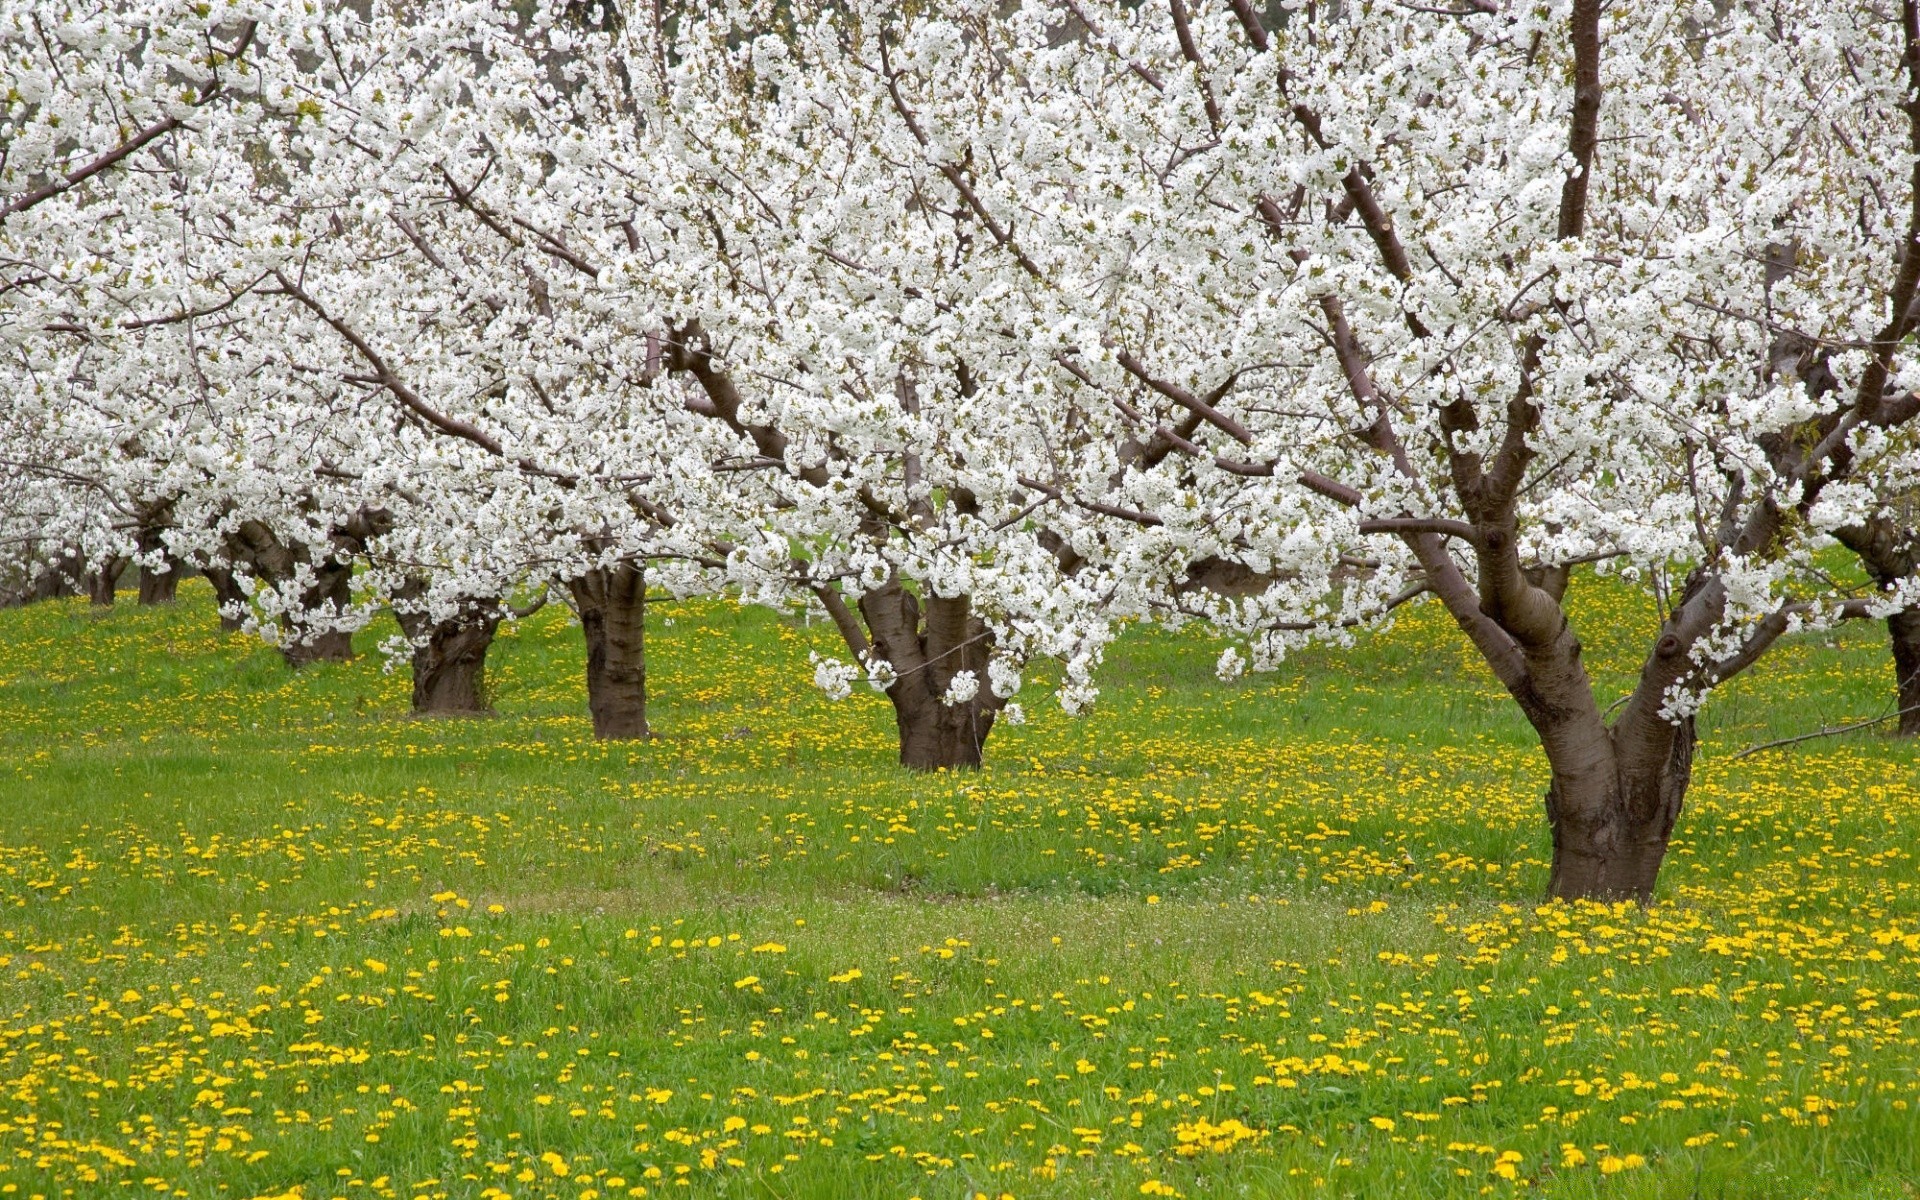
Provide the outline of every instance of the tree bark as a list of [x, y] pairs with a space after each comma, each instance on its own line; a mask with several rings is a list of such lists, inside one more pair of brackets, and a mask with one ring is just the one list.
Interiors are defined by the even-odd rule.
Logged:
[[645, 577], [642, 565], [623, 563], [612, 567], [595, 569], [568, 582], [587, 646], [586, 682], [595, 738], [606, 740], [644, 739], [650, 736], [646, 712], [645, 621]]
[[[918, 599], [896, 581], [861, 596], [859, 608], [872, 638], [872, 654], [892, 665], [896, 678], [885, 692], [894, 709], [901, 765], [913, 770], [978, 769], [982, 764], [984, 746], [1004, 701], [992, 692], [987, 673], [993, 643], [984, 622], [971, 613], [970, 597], [930, 598], [923, 611]], [[977, 684], [971, 697], [948, 705], [945, 699], [955, 674], [971, 671]]]
[[[10, 583], [0, 584], [0, 607], [22, 606], [44, 600], [59, 598], [76, 594], [73, 580], [83, 574], [72, 554], [64, 554], [52, 559], [45, 559], [38, 541], [28, 540], [22, 548]], [[36, 564], [43, 568], [37, 576], [30, 573]]]
[[1901, 737], [1920, 737], [1920, 608], [1908, 608], [1890, 615], [1886, 621], [1891, 643], [1899, 716], [1897, 732]]
[[1562, 607], [1569, 576], [1563, 567], [1529, 580], [1516, 553], [1510, 515], [1498, 512], [1476, 535], [1477, 578], [1471, 584], [1431, 534], [1411, 538], [1434, 591], [1518, 704], [1537, 734], [1551, 770], [1546, 802], [1553, 849], [1548, 895], [1564, 900], [1650, 901], [1690, 780], [1696, 734], [1691, 718], [1673, 723], [1659, 711], [1670, 684], [1695, 669], [1687, 649], [1718, 612], [1724, 595], [1715, 580], [1691, 579], [1680, 604], [1670, 615], [1642, 667], [1641, 679], [1619, 719], [1610, 728], [1584, 666], [1582, 645]]
[[[1889, 592], [1920, 571], [1920, 535], [1914, 534], [1914, 514], [1910, 507], [1903, 513], [1876, 515], [1860, 525], [1837, 528], [1834, 536], [1854, 552], [1879, 589]], [[1889, 615], [1886, 621], [1892, 653], [1899, 737], [1920, 736], [1920, 608], [1907, 608]]]
[[[392, 518], [384, 509], [363, 509], [331, 530], [325, 555], [317, 563], [307, 545], [284, 543], [272, 529], [258, 520], [243, 521], [228, 540], [231, 561], [248, 566], [256, 576], [278, 585], [295, 578], [302, 564], [311, 564], [313, 582], [302, 591], [299, 608], [302, 613], [322, 611], [345, 612], [351, 605], [352, 559], [365, 551], [369, 540], [391, 529]], [[351, 630], [308, 631], [298, 618], [283, 624], [287, 637], [280, 647], [283, 658], [294, 670], [315, 662], [342, 662], [353, 658]], [[216, 591], [224, 585], [216, 578]]]
[[243, 628], [244, 618], [228, 615], [228, 609], [236, 607], [243, 609], [248, 606], [248, 596], [240, 587], [232, 570], [218, 567], [205, 569], [204, 574], [212, 586], [220, 613], [220, 626], [223, 632], [236, 632]]
[[[162, 572], [156, 572], [143, 564], [140, 569], [137, 604], [147, 606], [173, 603], [176, 598], [178, 585], [184, 569], [184, 565], [169, 552], [163, 537], [165, 524], [154, 523], [141, 527], [137, 545], [143, 560], [158, 554], [166, 569]], [[171, 509], [169, 504], [163, 511], [170, 515]]]
[[396, 597], [395, 615], [405, 634], [415, 645], [411, 660], [412, 678], [411, 709], [415, 716], [459, 716], [491, 713], [485, 690], [485, 659], [503, 615], [497, 602], [486, 600], [475, 602], [454, 617], [436, 622], [426, 613], [408, 604], [424, 593], [424, 585], [411, 585]]
[[1603, 743], [1591, 747], [1592, 770], [1553, 770], [1545, 807], [1552, 830], [1553, 856], [1548, 888], [1549, 896], [1567, 900], [1633, 900], [1642, 904], [1650, 902], [1689, 783], [1696, 736], [1691, 719], [1676, 728], [1664, 761], [1628, 760], [1610, 730], [1603, 732]]
[[[352, 633], [346, 630], [304, 631], [296, 627], [289, 630], [290, 638], [281, 644], [281, 653], [288, 665], [297, 670], [317, 662], [347, 662], [353, 658]], [[351, 605], [351, 564], [326, 561], [316, 567], [316, 582], [302, 593], [301, 606], [303, 612], [313, 612], [331, 604], [332, 611], [343, 612]]]
[[85, 580], [91, 606], [108, 608], [114, 604], [117, 585], [129, 562], [126, 557], [114, 557], [106, 562], [101, 568], [87, 572]]
[[153, 606], [171, 604], [176, 600], [181, 571], [178, 562], [171, 564], [171, 569], [164, 574], [159, 574], [144, 567], [140, 571], [138, 598], [138, 604], [142, 606]]

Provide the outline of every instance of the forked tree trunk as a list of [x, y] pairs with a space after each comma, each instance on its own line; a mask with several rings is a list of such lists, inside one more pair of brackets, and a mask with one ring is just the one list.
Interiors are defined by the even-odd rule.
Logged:
[[412, 712], [418, 716], [456, 716], [490, 713], [485, 687], [485, 659], [502, 616], [499, 606], [491, 601], [478, 602], [451, 619], [434, 622], [423, 611], [409, 611], [406, 601], [416, 599], [424, 588], [409, 588], [410, 595], [396, 597], [395, 615], [407, 637], [416, 644], [412, 656]]
[[141, 529], [139, 547], [142, 557], [159, 554], [167, 570], [159, 574], [144, 565], [140, 568], [138, 595], [138, 605], [149, 606], [174, 603], [184, 566], [167, 551], [160, 526]]
[[1902, 737], [1920, 736], [1920, 608], [1908, 608], [1890, 615], [1887, 619], [1896, 684], [1896, 695], [1899, 713], [1897, 732]]
[[[924, 613], [917, 598], [896, 582], [862, 595], [859, 608], [872, 637], [873, 653], [893, 666], [897, 678], [885, 692], [894, 708], [901, 764], [913, 770], [976, 769], [982, 765], [984, 745], [1004, 702], [990, 690], [987, 668], [993, 646], [985, 624], [971, 613], [969, 597], [928, 599]], [[955, 674], [971, 671], [976, 686], [971, 698], [950, 704], [945, 700]]]
[[243, 627], [244, 618], [228, 615], [231, 609], [245, 609], [248, 604], [247, 594], [241, 589], [232, 571], [224, 568], [208, 568], [204, 572], [213, 589], [220, 612], [220, 626], [223, 632], [237, 632]]
[[637, 564], [622, 564], [609, 568], [595, 569], [569, 582], [587, 647], [586, 682], [595, 738], [605, 740], [645, 739], [650, 735], [646, 711], [645, 616], [645, 570]]
[[[1689, 785], [1696, 735], [1692, 719], [1671, 723], [1659, 711], [1667, 677], [1688, 665], [1686, 642], [1667, 627], [1643, 667], [1641, 684], [1610, 728], [1584, 666], [1582, 646], [1560, 606], [1567, 579], [1563, 569], [1552, 580], [1504, 591], [1528, 607], [1503, 608], [1499, 602], [1464, 603], [1457, 575], [1447, 576], [1450, 564], [1438, 562], [1430, 569], [1454, 618], [1472, 638], [1494, 648], [1490, 661], [1536, 731], [1551, 771], [1545, 805], [1552, 836], [1551, 898], [1649, 902]], [[1492, 639], [1486, 622], [1504, 619], [1529, 632], [1527, 641]], [[1488, 534], [1489, 558], [1500, 554], [1506, 545]], [[1509, 554], [1504, 565], [1511, 572], [1518, 562]], [[1481, 594], [1504, 594], [1496, 585]], [[1490, 576], [1503, 564], [1495, 557]]]
[[118, 583], [130, 560], [123, 557], [115, 557], [98, 569], [88, 572], [85, 580], [91, 606], [97, 607], [108, 607], [113, 606]]
[[1689, 786], [1696, 735], [1691, 719], [1675, 729], [1664, 760], [1626, 762], [1617, 739], [1609, 730], [1590, 748], [1591, 764], [1584, 769], [1563, 769], [1556, 763], [1545, 802], [1554, 842], [1548, 894], [1560, 899], [1634, 900], [1644, 904], [1650, 900]]
[[[333, 528], [319, 560], [305, 544], [284, 542], [269, 526], [258, 520], [245, 520], [228, 536], [228, 552], [233, 562], [245, 564], [255, 576], [280, 586], [297, 577], [302, 566], [311, 564], [313, 582], [301, 592], [299, 614], [325, 612], [330, 616], [344, 613], [350, 608], [354, 557], [366, 552], [368, 541], [392, 529], [392, 517], [383, 509], [362, 509]], [[353, 656], [351, 631], [309, 631], [301, 614], [282, 621], [286, 638], [281, 647], [282, 656], [295, 670], [314, 662], [350, 660]], [[231, 577], [221, 578], [210, 571], [218, 594], [233, 584]]]

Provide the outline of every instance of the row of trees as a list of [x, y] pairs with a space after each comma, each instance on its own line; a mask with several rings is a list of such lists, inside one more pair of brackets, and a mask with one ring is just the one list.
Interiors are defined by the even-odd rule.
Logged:
[[[492, 631], [552, 594], [579, 614], [597, 735], [645, 736], [644, 596], [731, 590], [757, 603], [811, 605], [843, 634], [848, 657], [813, 664], [830, 693], [866, 679], [892, 700], [907, 766], [974, 766], [1036, 657], [1059, 662], [1061, 704], [1089, 704], [1102, 648], [1121, 619], [1210, 620], [1235, 640], [1220, 670], [1267, 669], [1308, 638], [1343, 637], [1421, 595], [1438, 598], [1537, 731], [1550, 766], [1556, 896], [1649, 896], [1688, 785], [1699, 704], [1791, 630], [1851, 617], [1888, 617], [1907, 728], [1920, 728], [1920, 600], [1913, 501], [1919, 481], [1920, 0], [1469, 0], [1424, 6], [1378, 0], [767, 0], [326, 5], [182, 0], [0, 1], [5, 70], [0, 137], [0, 535], [17, 561], [99, 580], [136, 561], [146, 579], [205, 569], [234, 617], [280, 642], [294, 663], [333, 656], [380, 605], [400, 616], [421, 708], [470, 707]], [[1628, 698], [1601, 710], [1564, 599], [1584, 563], [1651, 588], [1666, 613]], [[1852, 594], [1819, 569], [1835, 539], [1856, 552], [1875, 586]]]

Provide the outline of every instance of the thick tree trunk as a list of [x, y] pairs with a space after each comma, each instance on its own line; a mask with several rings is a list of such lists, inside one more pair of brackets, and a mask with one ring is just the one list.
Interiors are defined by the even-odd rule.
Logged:
[[412, 712], [417, 716], [457, 716], [491, 713], [485, 690], [485, 660], [503, 614], [497, 602], [479, 601], [452, 618], [436, 622], [412, 605], [424, 591], [424, 586], [411, 586], [396, 598], [395, 615], [407, 637], [416, 644], [411, 658], [412, 680]]
[[1690, 780], [1696, 734], [1690, 719], [1675, 729], [1663, 761], [1625, 761], [1612, 733], [1603, 733], [1604, 744], [1593, 746], [1590, 770], [1555, 770], [1545, 802], [1554, 840], [1549, 895], [1560, 899], [1634, 900], [1643, 904], [1651, 899]]
[[158, 574], [146, 568], [141, 569], [139, 582], [138, 603], [143, 606], [171, 604], [175, 601], [182, 570], [178, 563], [174, 562], [165, 574]]
[[[44, 563], [44, 568], [39, 575], [31, 578], [21, 578], [17, 585], [0, 595], [0, 606], [26, 605], [40, 601], [77, 595], [74, 580], [82, 574], [74, 557], [69, 554]], [[29, 541], [21, 558], [22, 564], [31, 564], [39, 560], [38, 545]]]
[[[970, 597], [930, 598], [923, 615], [918, 598], [895, 582], [862, 595], [859, 608], [873, 639], [873, 654], [891, 664], [897, 677], [886, 693], [894, 708], [901, 764], [913, 770], [977, 769], [982, 765], [984, 745], [1004, 702], [990, 689], [987, 669], [993, 644], [984, 623], [970, 612]], [[955, 675], [970, 671], [975, 685], [971, 697], [949, 704], [946, 700]]]
[[466, 619], [437, 623], [426, 645], [416, 648], [412, 657], [412, 711], [417, 715], [427, 716], [483, 714], [491, 711], [485, 692], [485, 659], [498, 625], [498, 617]]
[[1890, 615], [1887, 624], [1891, 642], [1899, 716], [1897, 730], [1899, 735], [1905, 737], [1920, 737], [1920, 608], [1908, 608]]
[[1449, 561], [1427, 554], [1428, 572], [1456, 621], [1476, 643], [1534, 728], [1551, 769], [1546, 804], [1553, 849], [1548, 895], [1564, 900], [1650, 901], [1689, 784], [1696, 736], [1691, 718], [1675, 725], [1659, 713], [1671, 678], [1692, 667], [1685, 639], [1673, 632], [1673, 617], [1643, 666], [1640, 684], [1610, 728], [1583, 663], [1583, 648], [1560, 604], [1569, 578], [1563, 569], [1524, 583], [1511, 541], [1498, 529], [1482, 533], [1480, 585], [1469, 593]]
[[[333, 529], [324, 555], [317, 562], [308, 547], [299, 543], [285, 544], [271, 528], [256, 520], [243, 521], [228, 539], [232, 561], [245, 564], [258, 577], [282, 586], [296, 577], [302, 565], [312, 564], [313, 581], [300, 595], [299, 614], [324, 613], [328, 619], [351, 608], [352, 557], [365, 552], [368, 540], [391, 529], [391, 517], [384, 509], [362, 510]], [[339, 630], [310, 630], [301, 615], [285, 620], [281, 654], [295, 670], [315, 662], [345, 662], [353, 657], [351, 631]], [[215, 578], [216, 591], [233, 581]]]
[[229, 615], [229, 610], [234, 608], [245, 609], [248, 605], [248, 598], [237, 582], [233, 571], [223, 568], [208, 568], [204, 573], [212, 586], [220, 613], [220, 627], [225, 632], [237, 632], [243, 627], [244, 618]]
[[587, 649], [586, 682], [595, 738], [605, 740], [645, 739], [650, 735], [646, 711], [645, 620], [645, 578], [643, 568], [636, 564], [624, 564], [592, 571], [568, 582], [582, 626]]
[[139, 549], [143, 557], [158, 554], [167, 569], [162, 573], [157, 573], [144, 565], [140, 569], [138, 592], [138, 605], [147, 606], [173, 603], [176, 598], [178, 585], [184, 566], [168, 552], [162, 535], [163, 527], [149, 527], [140, 530]]
[[984, 744], [996, 718], [996, 711], [978, 698], [952, 705], [911, 695], [912, 690], [897, 684], [886, 693], [893, 704], [899, 738], [899, 761], [912, 770], [977, 769], [983, 764]]
[[85, 581], [91, 606], [108, 607], [114, 604], [118, 583], [128, 564], [129, 559], [117, 557], [110, 560], [99, 569], [87, 573]]
[[[317, 662], [346, 662], [353, 658], [352, 631], [330, 630], [314, 633], [291, 627], [287, 632], [290, 639], [282, 644], [281, 652], [288, 665], [296, 670]], [[313, 612], [330, 606], [333, 612], [343, 612], [351, 605], [351, 564], [324, 562], [316, 569], [316, 583], [302, 594], [302, 611]]]

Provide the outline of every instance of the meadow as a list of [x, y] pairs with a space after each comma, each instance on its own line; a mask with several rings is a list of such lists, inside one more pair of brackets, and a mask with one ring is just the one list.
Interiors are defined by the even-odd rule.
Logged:
[[[982, 773], [912, 777], [895, 766], [890, 710], [867, 690], [836, 705], [811, 686], [807, 650], [832, 648], [832, 630], [718, 600], [655, 605], [649, 630], [656, 741], [596, 745], [585, 716], [579, 636], [556, 606], [503, 635], [489, 663], [497, 718], [409, 720], [406, 679], [374, 655], [293, 675], [259, 642], [220, 633], [203, 583], [166, 611], [49, 601], [0, 617], [0, 1197], [613, 1198], [1469, 1197], [1920, 1197], [1920, 750], [1870, 731], [1734, 759], [1751, 744], [1887, 710], [1891, 679], [1876, 627], [1799, 638], [1713, 700], [1694, 786], [1654, 907], [1545, 906], [1544, 764], [1516, 713], [1433, 606], [1413, 606], [1394, 628], [1227, 687], [1210, 673], [1220, 647], [1201, 630], [1129, 634], [1110, 655], [1098, 709], [1078, 721], [1025, 694], [1030, 723], [995, 730]], [[1636, 594], [1584, 579], [1573, 592], [1603, 691], [1619, 695], [1654, 614]]]

